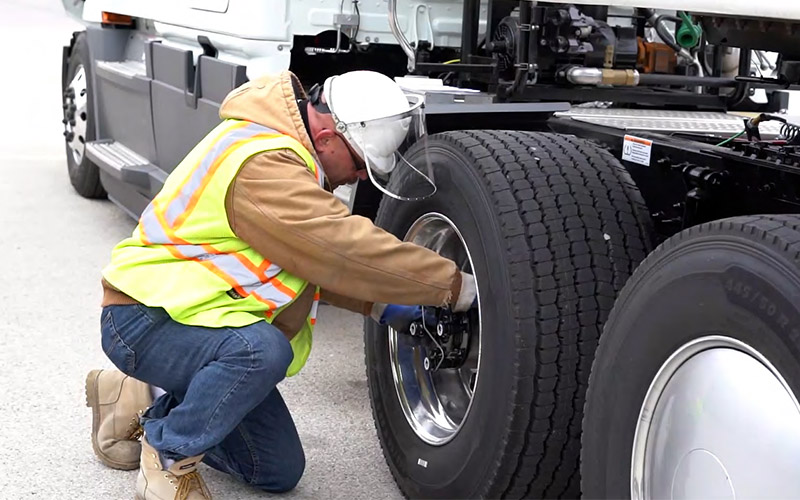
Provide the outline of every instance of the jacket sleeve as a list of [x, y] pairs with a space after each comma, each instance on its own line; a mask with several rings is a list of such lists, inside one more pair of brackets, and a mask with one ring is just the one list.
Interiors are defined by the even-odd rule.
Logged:
[[[371, 302], [413, 305], [447, 306], [455, 303], [461, 290], [462, 276], [455, 263], [415, 244], [402, 242], [389, 233], [377, 227], [367, 218], [351, 215], [346, 206], [331, 193], [319, 187], [317, 181], [301, 159], [290, 150], [275, 150], [256, 155], [245, 163], [229, 188], [226, 201], [229, 222], [234, 233], [266, 258], [291, 273], [324, 289], [323, 295], [333, 297], [330, 303], [368, 314]], [[342, 300], [338, 296], [364, 302]]]
[[321, 289], [320, 299], [325, 302], [335, 307], [351, 311], [367, 316], [371, 314], [374, 304], [371, 302], [357, 299], [343, 295], [337, 294], [327, 289]]

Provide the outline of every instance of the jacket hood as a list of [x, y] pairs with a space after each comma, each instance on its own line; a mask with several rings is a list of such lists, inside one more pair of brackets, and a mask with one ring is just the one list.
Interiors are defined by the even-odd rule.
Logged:
[[248, 121], [268, 127], [298, 140], [312, 155], [317, 163], [320, 163], [301, 116], [296, 100], [300, 98], [307, 98], [300, 82], [294, 74], [288, 71], [284, 71], [278, 74], [266, 75], [246, 83], [230, 92], [221, 105], [219, 114], [222, 119], [236, 119]]

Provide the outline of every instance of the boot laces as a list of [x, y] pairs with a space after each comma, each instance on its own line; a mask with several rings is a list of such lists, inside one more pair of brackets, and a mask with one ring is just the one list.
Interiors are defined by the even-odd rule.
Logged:
[[175, 500], [186, 500], [190, 492], [197, 490], [206, 498], [211, 499], [211, 495], [204, 481], [197, 470], [196, 470], [179, 477], [178, 478], [178, 483], [176, 487]]
[[144, 431], [142, 426], [138, 424], [138, 421], [137, 424], [134, 426], [127, 439], [130, 440], [136, 440], [140, 439], [143, 434]]
[[127, 438], [129, 440], [139, 440], [143, 435], [144, 431], [143, 427], [140, 422], [139, 416], [143, 414], [143, 410], [139, 410], [137, 415], [133, 416], [129, 425], [130, 431]]

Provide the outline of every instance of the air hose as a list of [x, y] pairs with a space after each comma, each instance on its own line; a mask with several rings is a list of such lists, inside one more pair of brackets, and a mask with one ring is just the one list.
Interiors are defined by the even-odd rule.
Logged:
[[702, 32], [701, 27], [693, 22], [691, 18], [686, 12], [680, 11], [679, 15], [682, 21], [676, 33], [676, 42], [682, 47], [688, 49], [694, 48], [699, 42]]

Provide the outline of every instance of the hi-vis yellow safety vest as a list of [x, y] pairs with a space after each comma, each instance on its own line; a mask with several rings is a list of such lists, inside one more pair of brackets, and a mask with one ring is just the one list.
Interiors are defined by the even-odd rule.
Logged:
[[[264, 320], [271, 323], [280, 312], [300, 295], [308, 285], [306, 281], [290, 274], [268, 260], [235, 235], [229, 225], [225, 207], [225, 198], [229, 187], [242, 165], [254, 155], [270, 150], [289, 149], [301, 157], [322, 187], [325, 177], [309, 152], [295, 139], [254, 123], [227, 119], [208, 134], [171, 173], [162, 189], [144, 211], [131, 237], [124, 240], [113, 249], [111, 262], [103, 271], [104, 278], [114, 286], [145, 305], [164, 308], [174, 320], [183, 324], [211, 327], [240, 327]], [[317, 287], [309, 318], [291, 342], [294, 358], [287, 372], [288, 377], [295, 374], [304, 366], [310, 352], [319, 296]]]

